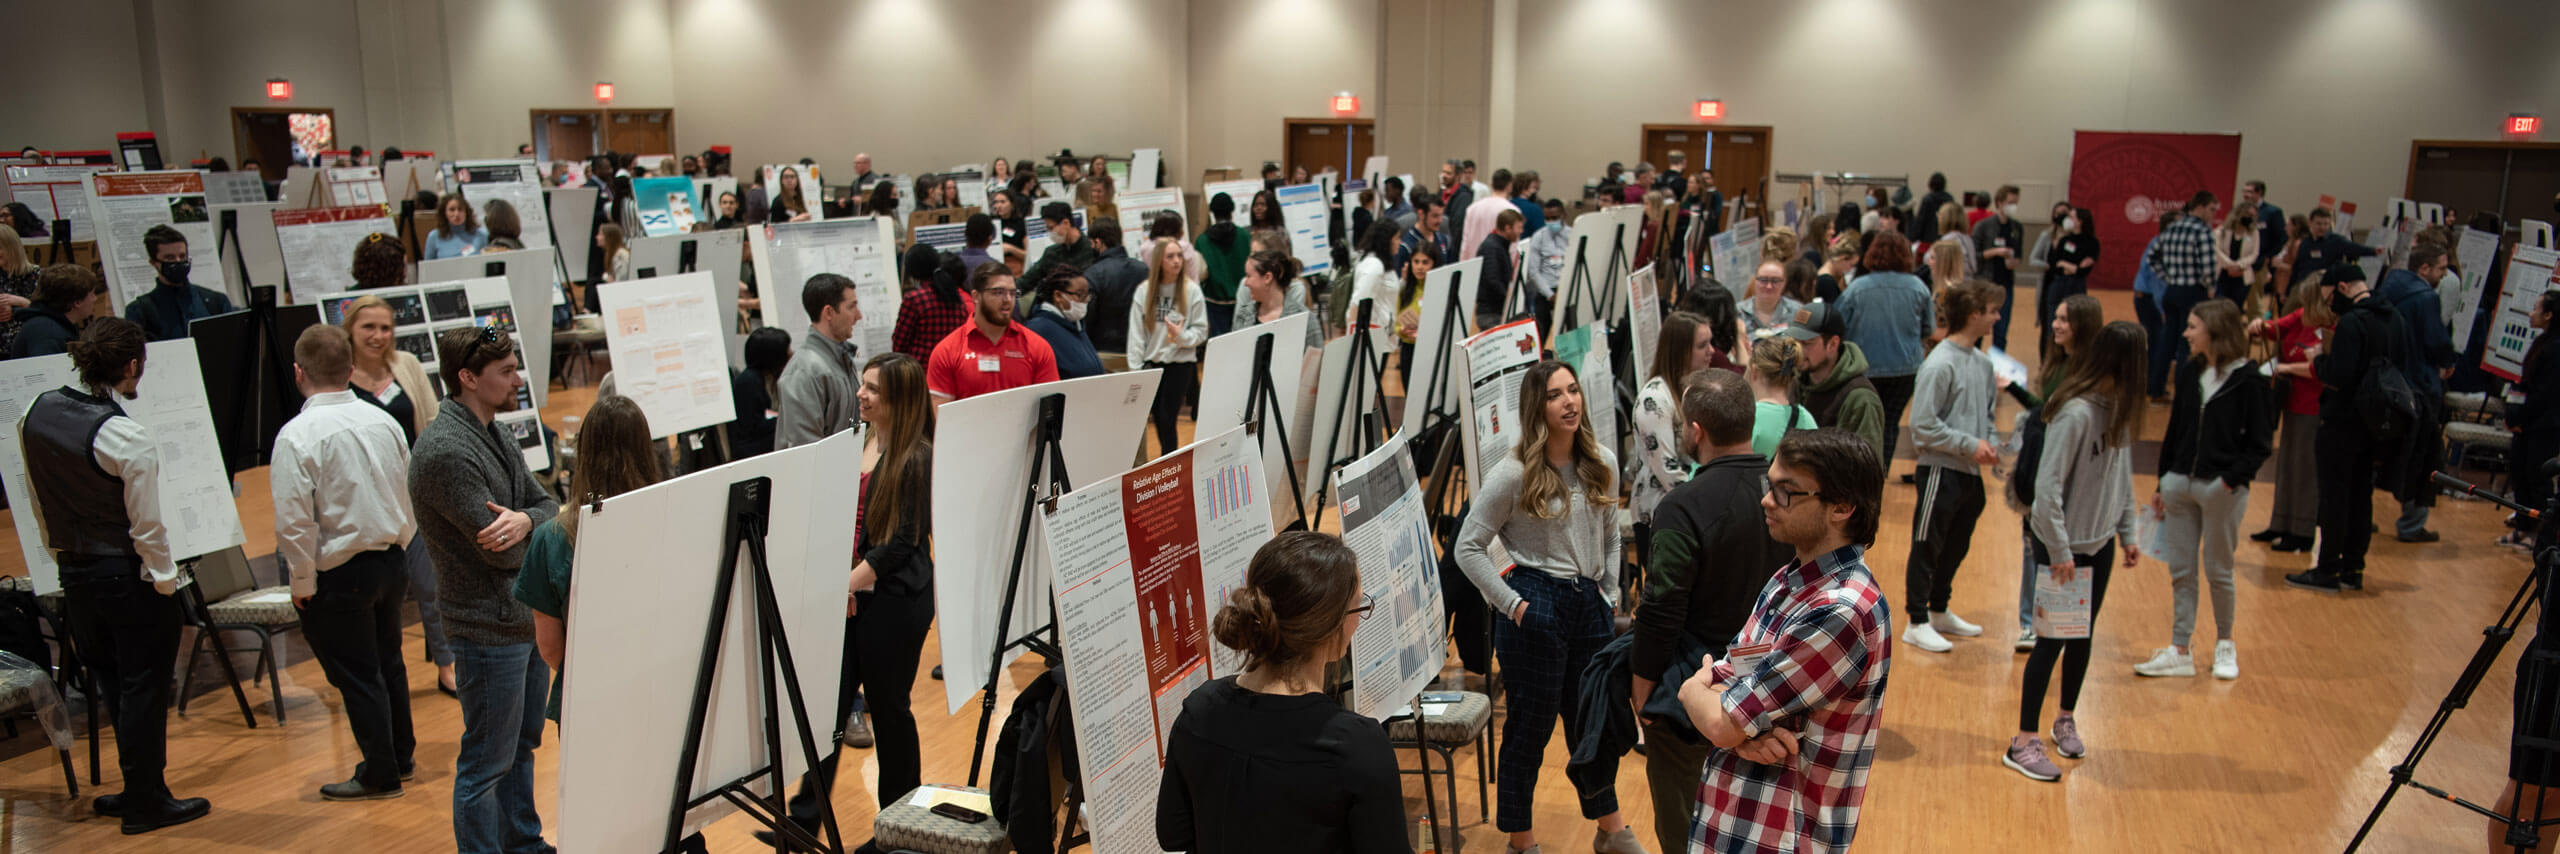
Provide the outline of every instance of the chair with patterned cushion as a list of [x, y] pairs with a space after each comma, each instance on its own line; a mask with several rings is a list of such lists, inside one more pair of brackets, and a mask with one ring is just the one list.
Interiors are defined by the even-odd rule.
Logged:
[[5, 722], [8, 737], [14, 739], [17, 734], [16, 722], [22, 718], [32, 719], [56, 752], [70, 796], [76, 799], [80, 793], [69, 749], [74, 737], [67, 708], [58, 690], [53, 675], [43, 667], [14, 654], [0, 651], [0, 722]]
[[2489, 484], [2495, 488], [2506, 473], [2508, 454], [2512, 452], [2513, 437], [2504, 424], [2504, 402], [2497, 397], [2482, 393], [2449, 393], [2444, 396], [2448, 417], [2443, 434], [2449, 453], [2448, 463], [2458, 466], [2481, 467], [2494, 472]]
[[[1400, 773], [1421, 775], [1427, 791], [1430, 776], [1446, 776], [1450, 836], [1455, 837], [1458, 811], [1454, 751], [1471, 743], [1477, 748], [1480, 822], [1490, 819], [1486, 780], [1492, 779], [1490, 736], [1493, 705], [1487, 694], [1471, 692], [1435, 692], [1426, 694], [1420, 708], [1413, 713], [1387, 720], [1386, 729], [1392, 746], [1399, 748], [1421, 748], [1440, 755], [1444, 769], [1430, 769], [1427, 754], [1423, 754], [1418, 770], [1404, 770]], [[1455, 696], [1454, 700], [1443, 702], [1439, 698]]]
[[232, 668], [231, 650], [218, 635], [222, 632], [252, 632], [260, 638], [259, 657], [252, 667], [252, 684], [263, 678], [269, 685], [277, 724], [286, 723], [278, 674], [280, 653], [276, 635], [299, 626], [299, 614], [293, 603], [289, 585], [258, 586], [242, 548], [236, 546], [207, 555], [193, 563], [189, 597], [196, 606], [188, 619], [198, 628], [178, 698], [178, 712], [184, 716], [193, 681], [194, 664], [210, 640], [220, 665], [231, 678], [233, 692], [250, 727], [257, 726]]
[[930, 808], [916, 803], [922, 795], [931, 803], [929, 792], [942, 790], [985, 798], [988, 790], [973, 787], [928, 785], [902, 795], [881, 810], [875, 821], [873, 845], [881, 849], [914, 851], [923, 854], [1004, 854], [1014, 849], [1003, 824], [993, 817], [973, 823], [964, 822], [932, 812]]

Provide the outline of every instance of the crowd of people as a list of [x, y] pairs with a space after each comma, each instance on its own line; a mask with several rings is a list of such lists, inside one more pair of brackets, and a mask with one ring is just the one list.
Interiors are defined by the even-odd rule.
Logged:
[[[1738, 212], [1706, 169], [1611, 166], [1592, 197], [1646, 206], [1639, 260], [1661, 272], [1663, 314], [1623, 437], [1596, 432], [1592, 412], [1621, 402], [1554, 359], [1522, 373], [1513, 448], [1485, 462], [1441, 565], [1461, 688], [1501, 666], [1504, 716], [1495, 823], [1513, 851], [1539, 851], [1535, 790], [1557, 721], [1577, 748], [1603, 731], [1643, 738], [1652, 849], [1620, 812], [1615, 776], [1566, 769], [1597, 850], [1845, 850], [1855, 836], [1896, 643], [1891, 599], [1868, 565], [1899, 448], [1915, 457], [1898, 646], [1936, 655], [1987, 632], [1952, 609], [1957, 578], [1981, 579], [1975, 529], [1995, 498], [2019, 510], [2019, 725], [1995, 761], [2033, 780], [2055, 782], [2094, 749], [2074, 718], [2113, 569], [2161, 561], [2173, 592], [2166, 644], [2127, 668], [2144, 677], [2236, 679], [2234, 554], [2257, 470], [2274, 459], [2272, 521], [2250, 539], [2274, 551], [2319, 553], [2289, 584], [2326, 593], [2363, 589], [2375, 487], [2397, 499], [2396, 540], [2424, 544], [2456, 356], [2480, 345], [2450, 339], [2451, 229], [2429, 228], [2372, 284], [2326, 208], [2287, 220], [2251, 181], [2231, 205], [2200, 191], [2149, 235], [2108, 235], [2111, 253], [2143, 243], [2133, 319], [2109, 318], [2086, 287], [2102, 243], [2087, 208], [2057, 201], [2032, 243], [2012, 186], [1958, 200], [1938, 175], [1908, 211], [1881, 188], [1770, 234], [1744, 288], [1727, 290], [1694, 243]], [[987, 205], [967, 216], [964, 248], [906, 247], [889, 352], [858, 352], [864, 307], [852, 278], [832, 270], [799, 282], [800, 341], [757, 321], [786, 307], [739, 295], [747, 342], [726, 437], [732, 458], [808, 444], [864, 424], [857, 557], [848, 589], [835, 746], [790, 797], [788, 818], [814, 828], [848, 746], [876, 750], [881, 805], [923, 784], [919, 726], [909, 696], [933, 621], [932, 437], [942, 405], [998, 391], [1125, 369], [1162, 372], [1148, 421], [1157, 454], [1180, 446], [1211, 338], [1305, 313], [1309, 351], [1373, 318], [1395, 334], [1398, 370], [1414, 362], [1423, 281], [1441, 264], [1483, 259], [1460, 303], [1475, 332], [1525, 317], [1547, 324], [1572, 244], [1565, 200], [1539, 197], [1539, 173], [1444, 162], [1435, 188], [1391, 182], [1332, 215], [1333, 274], [1306, 276], [1279, 219], [1276, 163], [1251, 199], [1214, 193], [1196, 230], [1174, 212], [1122, 223], [1103, 159], [1057, 161], [1074, 199], [1044, 199], [1032, 160], [994, 159]], [[395, 798], [416, 769], [400, 605], [418, 600], [440, 688], [462, 704], [451, 812], [456, 848], [471, 852], [539, 849], [531, 766], [562, 684], [577, 523], [560, 505], [614, 496], [672, 474], [633, 401], [602, 392], [583, 416], [565, 494], [540, 482], [493, 419], [516, 406], [522, 376], [510, 335], [478, 326], [439, 333], [435, 378], [392, 342], [391, 307], [362, 299], [292, 343], [303, 408], [278, 436], [272, 477], [278, 549], [316, 659], [341, 696], [362, 760], [323, 799]], [[114, 687], [125, 792], [95, 802], [133, 834], [192, 820], [210, 805], [169, 792], [160, 769], [179, 580], [154, 513], [149, 435], [114, 402], [135, 395], [148, 341], [185, 337], [187, 321], [232, 310], [225, 295], [189, 284], [190, 247], [165, 226], [143, 237], [159, 282], [113, 318], [94, 270], [32, 264], [15, 229], [0, 229], [0, 343], [12, 358], [68, 351], [81, 380], [38, 399], [23, 426], [40, 529], [60, 560], [83, 656]], [[1247, 669], [1191, 694], [1171, 730], [1156, 830], [1169, 850], [1262, 850], [1273, 839], [1351, 850], [1404, 850], [1407, 819], [1383, 730], [1322, 696], [1362, 612], [1353, 555], [1330, 535], [1290, 532], [1264, 544], [1214, 620], [1215, 640], [1245, 653]], [[386, 234], [359, 243], [350, 264], [360, 288], [401, 285], [408, 260], [521, 248], [514, 211], [447, 196], [416, 254]], [[2560, 366], [2536, 339], [2509, 394], [2517, 499], [2534, 505], [2552, 494], [2539, 466], [2560, 452]], [[586, 169], [600, 196], [590, 285], [622, 279], [629, 181], [646, 167], [609, 154]], [[787, 165], [717, 201], [719, 228], [807, 218], [800, 170]], [[894, 213], [900, 190], [862, 155], [825, 216]], [[2020, 273], [2038, 270], [2032, 376], [2003, 372]], [[2153, 494], [2137, 496], [2133, 449], [2165, 408]], [[2208, 655], [2192, 645], [2199, 574], [2209, 586], [2217, 637]], [[949, 176], [923, 175], [911, 189], [926, 208], [958, 205]], [[726, 154], [685, 156], [685, 174], [727, 174]], [[1595, 698], [1589, 673], [1613, 668], [1627, 694]], [[2009, 431], [1996, 416], [2005, 398], [2025, 413]], [[2560, 295], [2545, 295], [2533, 325], [2547, 327]]]

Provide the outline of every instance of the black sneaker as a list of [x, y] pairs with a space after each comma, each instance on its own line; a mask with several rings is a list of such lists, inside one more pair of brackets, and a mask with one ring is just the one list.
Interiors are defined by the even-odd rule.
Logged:
[[209, 814], [209, 802], [202, 798], [174, 799], [163, 798], [161, 803], [150, 806], [128, 806], [122, 817], [121, 832], [126, 835], [135, 835], [189, 822]]
[[415, 776], [417, 768], [415, 762], [412, 762], [401, 765], [398, 776], [399, 780], [404, 783], [411, 781]]
[[2250, 536], [2251, 541], [2263, 543], [2273, 542], [2285, 536], [2285, 533], [2274, 528], [2270, 528], [2255, 533]]
[[2285, 581], [2289, 586], [2320, 592], [2339, 593], [2342, 586], [2338, 576], [2330, 570], [2317, 568], [2305, 572], [2286, 574]]
[[2400, 542], [2417, 544], [2438, 542], [2441, 538], [2436, 531], [2425, 529], [2421, 529], [2413, 534], [2401, 534], [2397, 537]]
[[353, 801], [397, 798], [403, 796], [405, 790], [396, 782], [386, 787], [375, 787], [353, 779], [320, 787], [319, 793], [327, 801]]
[[2291, 553], [2311, 552], [2315, 542], [2312, 537], [2287, 535], [2280, 537], [2268, 547], [2273, 551]]
[[2338, 577], [2338, 585], [2345, 590], [2361, 591], [2363, 587], [2361, 572], [2342, 575]]
[[110, 794], [96, 797], [93, 801], [93, 810], [98, 817], [120, 818], [124, 816], [124, 794]]

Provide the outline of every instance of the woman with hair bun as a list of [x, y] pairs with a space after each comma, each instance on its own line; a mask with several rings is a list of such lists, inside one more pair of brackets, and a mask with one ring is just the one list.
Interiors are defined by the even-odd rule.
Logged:
[[1281, 534], [1261, 547], [1251, 559], [1244, 585], [1232, 592], [1212, 623], [1216, 642], [1246, 654], [1246, 672], [1206, 683], [1186, 698], [1168, 739], [1155, 827], [1162, 849], [1206, 853], [1277, 851], [1409, 852], [1400, 775], [1384, 730], [1376, 721], [1345, 709], [1325, 693], [1324, 666], [1346, 655], [1360, 616], [1372, 606], [1361, 597], [1355, 554], [1335, 536], [1304, 531]]

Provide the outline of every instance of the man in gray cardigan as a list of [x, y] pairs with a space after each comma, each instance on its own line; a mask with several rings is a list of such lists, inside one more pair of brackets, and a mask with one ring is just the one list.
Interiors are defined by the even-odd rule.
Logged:
[[1998, 289], [1986, 282], [1948, 284], [1940, 297], [1949, 334], [1924, 358], [1909, 405], [1919, 492], [1912, 529], [1913, 540], [1906, 568], [1906, 612], [1911, 619], [1902, 641], [1925, 651], [1946, 652], [1953, 646], [1944, 636], [1980, 636], [1981, 628], [1947, 612], [1952, 578], [1968, 553], [1972, 534], [1987, 501], [1980, 466], [1998, 463], [1993, 418], [1997, 389], [1991, 362], [1977, 346], [2000, 317]]
[[455, 658], [464, 723], [453, 784], [452, 812], [457, 851], [473, 854], [546, 849], [533, 796], [532, 756], [543, 730], [550, 672], [536, 656], [530, 611], [511, 595], [531, 530], [557, 514], [558, 502], [532, 477], [515, 442], [492, 423], [498, 413], [514, 409], [522, 381], [512, 337], [491, 327], [466, 327], [438, 334], [439, 363], [448, 398], [412, 449], [409, 487], [419, 528], [437, 571], [440, 604]]
[[801, 346], [794, 352], [777, 382], [775, 447], [779, 449], [814, 443], [852, 425], [860, 413], [857, 399], [859, 363], [848, 339], [861, 318], [855, 286], [847, 277], [831, 272], [813, 275], [803, 287], [802, 302], [811, 322]]

